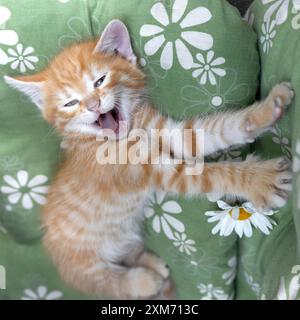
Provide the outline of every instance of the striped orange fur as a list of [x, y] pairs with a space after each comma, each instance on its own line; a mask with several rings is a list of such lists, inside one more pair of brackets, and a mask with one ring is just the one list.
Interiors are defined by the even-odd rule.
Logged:
[[[244, 162], [205, 163], [202, 175], [185, 175], [186, 162], [195, 156], [197, 150], [201, 149], [196, 140], [196, 131], [203, 128], [205, 141], [204, 150], [200, 150], [206, 156], [218, 150], [250, 142], [267, 130], [278, 121], [293, 98], [293, 91], [287, 82], [275, 87], [266, 99], [240, 111], [217, 113], [206, 118], [178, 122], [159, 113], [146, 98], [145, 77], [137, 65], [131, 47], [127, 30], [121, 22], [114, 20], [106, 28], [99, 41], [91, 41], [74, 44], [58, 55], [43, 72], [30, 76], [14, 78], [5, 77], [8, 83], [31, 97], [42, 111], [43, 115], [63, 136], [66, 157], [50, 188], [48, 201], [43, 211], [43, 226], [45, 230], [44, 245], [64, 280], [78, 290], [86, 293], [116, 298], [151, 298], [160, 294], [169, 276], [169, 271], [162, 259], [144, 250], [142, 231], [143, 209], [150, 193], [157, 189], [163, 189], [174, 194], [196, 195], [205, 194], [233, 195], [247, 199], [259, 208], [279, 207], [285, 204], [291, 185], [291, 176], [288, 170], [288, 163], [283, 159], [263, 161], [251, 156]], [[118, 131], [120, 119], [126, 122], [130, 129], [143, 129], [150, 135], [151, 129], [192, 129], [192, 138], [183, 149], [183, 163], [157, 164], [99, 164], [96, 160], [97, 151], [102, 142], [97, 141], [96, 137], [106, 125]], [[176, 158], [180, 153], [178, 141], [170, 141], [169, 155], [161, 146], [155, 157]], [[122, 144], [123, 138], [119, 137], [118, 145]], [[138, 142], [132, 142], [127, 148]]]

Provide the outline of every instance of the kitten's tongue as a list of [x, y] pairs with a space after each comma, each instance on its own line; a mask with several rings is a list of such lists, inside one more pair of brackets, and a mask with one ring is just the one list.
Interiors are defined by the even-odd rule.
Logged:
[[99, 120], [98, 119], [100, 126], [104, 129], [110, 129], [116, 132], [118, 128], [118, 123], [113, 116], [111, 112], [108, 112], [108, 113], [100, 115]]

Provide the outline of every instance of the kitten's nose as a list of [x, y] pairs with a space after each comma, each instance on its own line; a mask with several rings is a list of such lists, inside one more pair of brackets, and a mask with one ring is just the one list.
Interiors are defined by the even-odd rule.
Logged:
[[99, 98], [97, 99], [94, 98], [86, 100], [86, 106], [89, 111], [100, 112], [100, 107], [101, 103]]

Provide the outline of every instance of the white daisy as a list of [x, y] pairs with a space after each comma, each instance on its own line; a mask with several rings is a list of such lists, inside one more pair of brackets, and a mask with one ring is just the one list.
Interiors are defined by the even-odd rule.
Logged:
[[216, 85], [217, 83], [215, 75], [220, 76], [218, 77], [223, 77], [226, 75], [226, 71], [219, 66], [225, 63], [225, 59], [223, 57], [215, 58], [214, 57], [214, 53], [213, 51], [209, 51], [206, 56], [206, 58], [200, 53], [197, 54], [196, 57], [199, 62], [193, 65], [198, 68], [196, 69], [192, 74], [194, 78], [198, 78], [199, 76], [200, 81], [199, 81], [201, 85], [205, 85], [208, 80], [212, 85]]
[[26, 289], [24, 290], [24, 294], [21, 299], [22, 300], [56, 300], [62, 298], [63, 295], [62, 292], [55, 290], [57, 291], [51, 291], [49, 292], [47, 288], [44, 286], [39, 286], [35, 291], [31, 289]]
[[222, 279], [224, 279], [227, 286], [228, 285], [229, 285], [235, 280], [237, 272], [237, 258], [238, 257], [234, 256], [233, 257], [229, 259], [227, 264], [229, 268], [229, 271], [225, 272], [222, 276]]
[[176, 238], [174, 234], [174, 230], [182, 234], [185, 230], [185, 226], [181, 221], [173, 216], [179, 214], [183, 211], [181, 207], [176, 201], [172, 200], [168, 201], [164, 201], [166, 193], [162, 191], [160, 191], [150, 197], [150, 204], [146, 205], [144, 213], [147, 218], [153, 218], [152, 223], [153, 230], [157, 233], [164, 232], [168, 239], [176, 241]]
[[15, 70], [15, 69], [19, 68], [20, 72], [24, 73], [27, 69], [34, 70], [35, 68], [34, 64], [38, 62], [39, 60], [37, 56], [31, 55], [34, 51], [33, 47], [28, 47], [23, 50], [23, 45], [19, 43], [16, 47], [16, 51], [13, 49], [8, 49], [8, 53], [12, 56], [8, 58], [8, 62], [11, 63], [11, 68]]
[[260, 41], [263, 47], [263, 51], [266, 53], [269, 53], [269, 50], [272, 48], [273, 44], [273, 39], [274, 39], [276, 35], [276, 31], [275, 29], [276, 23], [274, 19], [272, 22], [268, 21], [264, 22], [262, 26], [262, 34], [263, 34], [260, 39]]
[[21, 170], [17, 172], [17, 179], [13, 178], [12, 176], [6, 175], [2, 178], [8, 185], [0, 187], [1, 192], [8, 195], [8, 202], [12, 204], [17, 204], [20, 200], [24, 209], [33, 209], [33, 200], [39, 204], [44, 205], [46, 202], [46, 198], [42, 195], [48, 193], [48, 186], [42, 185], [49, 180], [45, 175], [38, 175], [29, 180], [28, 172]]
[[195, 245], [195, 241], [190, 239], [187, 239], [187, 235], [184, 233], [179, 234], [178, 232], [174, 232], [174, 235], [175, 239], [173, 243], [175, 247], [178, 247], [180, 252], [182, 253], [186, 253], [187, 255], [191, 255], [191, 252], [196, 252], [197, 250], [194, 245]]
[[201, 299], [202, 300], [214, 300], [212, 299], [219, 300], [228, 300], [228, 295], [224, 293], [223, 289], [219, 287], [214, 287], [214, 285], [212, 284], [205, 284], [201, 283], [196, 287], [199, 289], [200, 293], [204, 295]]
[[[9, 46], [16, 45], [18, 42], [18, 36], [16, 32], [12, 30], [6, 30], [5, 28], [5, 24], [9, 19], [11, 15], [11, 13], [9, 9], [3, 6], [0, 6], [0, 45], [4, 45]], [[8, 63], [8, 57], [5, 51], [0, 48], [0, 64], [4, 65]]]
[[172, 68], [174, 60], [174, 51], [176, 52], [179, 63], [185, 69], [190, 69], [193, 65], [193, 57], [186, 44], [186, 43], [198, 49], [207, 51], [211, 49], [213, 45], [213, 37], [207, 33], [188, 30], [189, 28], [204, 24], [211, 20], [212, 16], [211, 12], [206, 7], [198, 7], [185, 14], [188, 3], [188, 0], [175, 0], [172, 9], [172, 13], [169, 15], [164, 4], [160, 2], [154, 4], [151, 9], [151, 14], [158, 24], [146, 24], [141, 27], [140, 34], [143, 37], [153, 37], [148, 41], [147, 41], [144, 48], [145, 52], [148, 56], [153, 56], [163, 47], [160, 58], [160, 64], [163, 69], [168, 70]]
[[265, 234], [269, 235], [270, 231], [273, 227], [272, 224], [276, 224], [272, 219], [268, 217], [274, 214], [275, 212], [271, 210], [262, 212], [256, 210], [253, 205], [249, 202], [244, 203], [242, 206], [231, 206], [220, 200], [216, 202], [222, 211], [209, 211], [204, 214], [209, 217], [208, 222], [211, 223], [218, 221], [217, 225], [212, 229], [212, 233], [215, 234], [219, 233], [221, 237], [222, 236], [229, 236], [234, 230], [240, 238], [244, 235], [247, 237], [251, 237], [253, 233], [252, 226], [258, 229]]

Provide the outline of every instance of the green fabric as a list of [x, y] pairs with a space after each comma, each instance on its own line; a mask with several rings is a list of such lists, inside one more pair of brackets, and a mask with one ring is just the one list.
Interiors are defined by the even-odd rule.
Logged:
[[294, 187], [288, 205], [278, 212], [274, 217], [277, 225], [269, 237], [265, 237], [261, 233], [257, 233], [250, 239], [242, 239], [239, 248], [241, 253], [240, 257], [239, 272], [237, 283], [237, 298], [244, 299], [254, 298], [283, 299], [291, 299], [300, 298], [298, 275], [299, 275], [300, 253], [299, 239], [300, 225], [300, 204], [299, 200], [300, 182], [300, 129], [299, 125], [300, 113], [300, 63], [299, 59], [300, 41], [300, 0], [286, 1], [279, 0], [263, 1], [259, 0], [254, 3], [248, 16], [259, 37], [259, 48], [262, 66], [261, 77], [261, 97], [265, 97], [274, 85], [283, 81], [291, 81], [295, 90], [296, 96], [294, 102], [282, 120], [271, 133], [258, 140], [252, 147], [255, 152], [266, 158], [278, 157], [284, 155], [294, 162]]
[[[119, 18], [128, 26], [139, 62], [149, 77], [149, 88], [155, 104], [163, 113], [182, 118], [205, 114], [229, 108], [238, 108], [253, 101], [257, 90], [259, 67], [255, 33], [241, 18], [237, 10], [222, 0], [142, 1], [138, 0], [108, 1], [53, 0], [17, 2], [2, 0], [0, 4], [10, 10], [11, 16], [1, 20], [0, 29], [15, 31], [18, 39], [11, 36], [9, 45], [5, 42], [2, 30], [0, 30], [0, 75], [36, 72], [46, 66], [48, 61], [67, 45], [75, 41], [99, 35], [107, 23], [114, 18]], [[60, 158], [59, 139], [52, 130], [41, 118], [37, 109], [25, 98], [17, 93], [0, 80], [1, 129], [0, 134], [0, 199], [1, 203], [0, 220], [0, 262], [7, 270], [7, 290], [0, 290], [0, 297], [9, 299], [32, 298], [84, 298], [63, 284], [41, 246], [40, 211], [45, 189], [40, 188], [50, 183]], [[171, 199], [159, 191], [153, 198], [148, 209], [145, 230], [147, 246], [165, 259], [171, 268], [171, 277], [176, 283], [179, 298], [202, 299], [228, 299], [234, 297], [234, 279], [236, 270], [237, 236], [233, 232], [228, 238], [212, 234], [213, 224], [208, 223], [207, 211], [219, 210], [217, 204], [204, 200]], [[158, 40], [156, 35], [146, 36], [147, 23], [163, 27], [165, 39], [174, 45], [168, 53], [166, 42], [153, 52]], [[232, 149], [230, 152], [218, 153], [211, 158], [215, 160], [242, 158], [246, 152]], [[202, 71], [195, 79], [192, 73], [207, 64], [215, 64], [209, 73]], [[13, 57], [23, 52], [27, 64], [15, 62]], [[22, 182], [22, 198], [18, 198], [8, 187], [18, 189]], [[33, 201], [23, 194], [30, 190], [34, 192]], [[2, 6], [2, 16], [6, 15]], [[203, 33], [185, 33], [192, 31]], [[178, 41], [183, 36], [186, 40]], [[163, 16], [164, 10], [168, 13]]]

